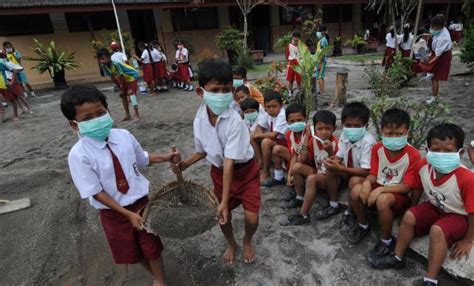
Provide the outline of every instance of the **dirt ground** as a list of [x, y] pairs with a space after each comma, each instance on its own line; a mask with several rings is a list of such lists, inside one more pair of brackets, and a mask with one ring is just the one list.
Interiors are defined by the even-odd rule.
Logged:
[[[151, 278], [138, 266], [120, 266], [114, 265], [95, 210], [85, 200], [81, 200], [71, 181], [67, 164], [67, 154], [77, 139], [59, 109], [60, 92], [43, 92], [42, 96], [31, 100], [36, 114], [21, 116], [19, 123], [8, 121], [0, 125], [0, 197], [10, 199], [31, 198], [33, 207], [21, 211], [0, 215], [0, 254], [0, 285], [151, 285]], [[338, 232], [339, 217], [323, 222], [313, 222], [310, 226], [294, 227], [282, 227], [277, 223], [289, 213], [279, 206], [284, 187], [271, 189], [262, 189], [262, 208], [259, 228], [254, 240], [258, 256], [256, 263], [250, 266], [243, 264], [240, 249], [237, 263], [232, 267], [222, 267], [218, 261], [226, 245], [219, 229], [215, 226], [201, 234], [183, 239], [162, 236], [165, 247], [164, 256], [168, 285], [388, 285], [418, 285], [425, 270], [425, 264], [409, 257], [407, 269], [399, 271], [377, 271], [369, 268], [364, 255], [377, 238], [375, 233], [359, 245], [351, 246]], [[98, 84], [108, 97], [111, 113], [118, 127], [130, 130], [148, 151], [167, 152], [175, 144], [185, 156], [193, 152], [192, 120], [201, 101], [194, 93], [174, 91], [154, 98], [140, 96], [140, 106], [143, 119], [138, 123], [121, 123], [117, 121], [123, 116], [119, 99], [111, 90], [111, 84]], [[451, 105], [452, 119], [466, 130], [468, 142], [474, 138], [473, 112], [474, 108], [474, 76], [450, 76], [450, 82], [442, 84], [441, 94]], [[357, 66], [344, 66], [350, 69], [348, 90], [349, 100], [358, 99], [369, 94], [366, 83], [361, 77], [365, 67]], [[150, 167], [143, 171], [155, 190], [175, 179], [167, 163]], [[210, 187], [209, 164], [204, 160], [185, 172], [185, 178]], [[414, 82], [414, 86], [403, 90], [415, 100], [422, 100], [430, 94], [430, 84]], [[321, 99], [326, 103], [334, 92], [336, 66], [328, 66], [327, 95]], [[243, 237], [243, 211], [239, 208], [233, 218], [237, 238]], [[465, 72], [465, 68], [456, 58], [453, 63], [452, 74]], [[446, 286], [455, 284], [451, 277], [443, 276], [442, 281]]]

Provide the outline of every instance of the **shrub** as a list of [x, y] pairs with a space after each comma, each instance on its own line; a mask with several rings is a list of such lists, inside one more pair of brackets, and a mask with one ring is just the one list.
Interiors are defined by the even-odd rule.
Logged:
[[238, 47], [241, 46], [242, 42], [242, 36], [240, 31], [232, 27], [229, 27], [221, 31], [216, 37], [216, 44], [218, 48], [224, 51], [237, 51]]
[[474, 25], [467, 30], [467, 31], [466, 35], [464, 39], [464, 42], [461, 48], [461, 52], [460, 56], [461, 62], [466, 63], [469, 69], [474, 72]]
[[236, 50], [237, 54], [235, 61], [235, 64], [239, 66], [242, 66], [248, 69], [249, 69], [253, 68], [254, 64], [254, 62], [248, 50], [247, 51], [240, 47]]
[[197, 55], [197, 65], [199, 66], [202, 61], [209, 59], [214, 59], [219, 57], [216, 54], [212, 53], [210, 49], [207, 48], [203, 50]]
[[388, 78], [392, 79], [395, 84], [396, 82], [396, 87], [399, 88], [406, 86], [406, 85], [412, 76], [412, 73], [410, 69], [410, 66], [412, 62], [409, 58], [403, 57], [401, 53], [397, 53], [394, 57], [393, 63], [387, 71]]

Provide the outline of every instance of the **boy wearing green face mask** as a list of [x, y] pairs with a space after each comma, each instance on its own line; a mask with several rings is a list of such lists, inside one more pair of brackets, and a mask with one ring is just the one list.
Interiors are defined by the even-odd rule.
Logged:
[[428, 132], [427, 139], [428, 152], [427, 158], [417, 162], [415, 169], [405, 181], [414, 191], [415, 201], [419, 199], [423, 191], [429, 200], [412, 207], [403, 215], [394, 252], [378, 255], [368, 260], [372, 266], [379, 269], [392, 268], [399, 269], [405, 267], [406, 263], [404, 256], [408, 247], [414, 236], [419, 236], [429, 234], [430, 241], [428, 257], [428, 269], [423, 281], [423, 285], [438, 285], [437, 277], [449, 249], [451, 249], [450, 258], [458, 260], [469, 257], [474, 239], [474, 174], [459, 162], [463, 153], [464, 131], [457, 125], [445, 123], [434, 127]]
[[144, 151], [134, 136], [124, 129], [112, 129], [113, 121], [109, 114], [107, 102], [105, 97], [96, 87], [79, 85], [72, 87], [63, 94], [61, 101], [61, 111], [68, 120], [73, 130], [81, 136], [70, 152], [68, 158], [69, 167], [72, 179], [82, 198], [88, 198], [92, 207], [99, 210], [102, 225], [116, 264], [130, 264], [141, 263], [153, 276], [155, 285], [164, 285], [163, 262], [161, 255], [163, 248], [160, 237], [145, 231], [141, 215], [148, 201], [149, 181], [140, 173], [139, 168], [144, 167], [152, 163], [158, 163], [172, 160], [175, 154], [153, 154]]
[[367, 214], [367, 208], [377, 208], [379, 223], [381, 230], [381, 237], [375, 247], [368, 252], [369, 259], [374, 256], [392, 251], [395, 243], [392, 233], [393, 218], [403, 214], [410, 205], [409, 187], [404, 181], [414, 170], [415, 165], [420, 159], [420, 153], [406, 141], [410, 125], [410, 116], [406, 111], [395, 108], [384, 111], [381, 119], [382, 135], [382, 142], [375, 144], [371, 153], [371, 164], [370, 173], [364, 181], [353, 188], [350, 197], [350, 204], [356, 216], [357, 225], [350, 231], [345, 234], [348, 241], [354, 244], [359, 243], [370, 230]]

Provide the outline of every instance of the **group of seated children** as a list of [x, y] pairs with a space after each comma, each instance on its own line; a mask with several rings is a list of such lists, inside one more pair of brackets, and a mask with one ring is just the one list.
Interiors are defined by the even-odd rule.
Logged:
[[[447, 252], [451, 248], [451, 257], [458, 258], [469, 255], [474, 237], [474, 174], [460, 163], [460, 156], [463, 152], [464, 131], [454, 124], [440, 124], [429, 131], [427, 139], [427, 157], [423, 160], [417, 149], [408, 143], [408, 135], [410, 128], [410, 115], [404, 110], [393, 108], [385, 111], [381, 119], [382, 141], [378, 142], [368, 131], [370, 109], [361, 102], [348, 103], [341, 113], [342, 133], [339, 139], [332, 135], [336, 129], [336, 115], [326, 109], [314, 113], [312, 124], [308, 125], [304, 106], [295, 103], [283, 108], [281, 95], [275, 92], [267, 92], [264, 97], [264, 111], [255, 100], [247, 98], [240, 102], [240, 108], [251, 132], [251, 142], [261, 169], [260, 173], [261, 185], [268, 187], [285, 184], [283, 167], [287, 169], [287, 183], [292, 189], [284, 197], [284, 209], [299, 208], [298, 212], [279, 223], [284, 226], [310, 224], [310, 211], [318, 192], [327, 195], [330, 203], [314, 213], [314, 220], [324, 220], [343, 211], [340, 227], [341, 234], [352, 244], [358, 244], [370, 231], [370, 214], [377, 213], [381, 237], [367, 255], [368, 262], [375, 268], [400, 268], [405, 265], [404, 254], [413, 237], [430, 234], [429, 262], [428, 271], [424, 280], [425, 285], [436, 285], [436, 279]], [[346, 184], [349, 190], [349, 207], [345, 210], [339, 202], [339, 189]], [[402, 217], [397, 242], [392, 232], [392, 226], [396, 217]], [[418, 205], [423, 190], [429, 200]], [[274, 168], [273, 177], [269, 176], [271, 164]]]

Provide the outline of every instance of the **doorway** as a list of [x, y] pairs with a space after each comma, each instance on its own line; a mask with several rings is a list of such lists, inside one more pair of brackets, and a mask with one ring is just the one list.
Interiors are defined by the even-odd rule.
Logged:
[[272, 46], [271, 41], [271, 19], [270, 6], [266, 5], [262, 5], [254, 8], [249, 15], [249, 20], [250, 42], [250, 47], [257, 50], [264, 50], [265, 53], [271, 51]]
[[137, 55], [140, 54], [137, 48], [137, 43], [142, 42], [147, 43], [153, 40], [157, 40], [158, 38], [152, 9], [143, 9], [141, 10], [128, 10], [127, 12], [130, 25], [131, 33], [134, 43], [135, 51]]

